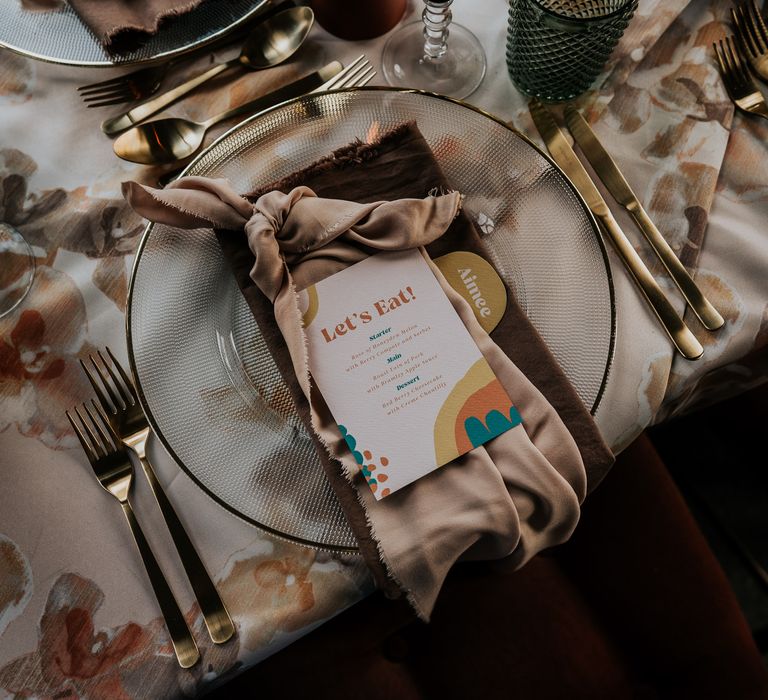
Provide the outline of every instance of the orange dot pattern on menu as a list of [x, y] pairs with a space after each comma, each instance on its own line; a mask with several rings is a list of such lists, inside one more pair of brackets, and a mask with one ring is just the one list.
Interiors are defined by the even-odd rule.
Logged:
[[[388, 457], [382, 457], [378, 459], [379, 465], [375, 464], [371, 452], [367, 450], [363, 452], [364, 459], [369, 463], [362, 465], [362, 471], [372, 491], [376, 493], [380, 485], [388, 480], [388, 475], [383, 470], [389, 463]], [[385, 497], [390, 493], [390, 489], [385, 487], [381, 492], [381, 497]]]
[[[370, 450], [358, 450], [356, 439], [347, 430], [343, 425], [339, 424], [338, 426], [343, 437], [357, 463], [360, 465], [362, 473], [373, 493], [377, 493], [380, 483], [388, 481], [388, 475], [381, 470], [389, 465], [389, 461], [387, 457], [383, 456], [378, 459], [378, 466], [375, 462], [374, 456]], [[380, 496], [384, 497], [390, 494], [390, 489], [386, 487], [382, 489]]]

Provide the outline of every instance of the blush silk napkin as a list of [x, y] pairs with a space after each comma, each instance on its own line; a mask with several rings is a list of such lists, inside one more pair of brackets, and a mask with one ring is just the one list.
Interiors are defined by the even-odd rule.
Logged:
[[136, 49], [144, 41], [156, 33], [164, 20], [183, 14], [197, 7], [204, 0], [68, 0], [71, 6], [83, 21], [94, 33], [107, 50], [113, 53], [122, 53]]
[[[511, 555], [518, 566], [543, 549], [567, 540], [577, 523], [588, 480], [584, 459], [589, 459], [596, 480], [609, 468], [613, 456], [588, 428], [583, 448], [577, 444], [556, 410], [478, 323], [470, 306], [447, 282], [423, 246], [436, 246], [448, 232], [466, 234], [467, 219], [460, 213], [460, 193], [362, 202], [325, 198], [303, 185], [275, 189], [259, 195], [254, 204], [236, 193], [226, 181], [194, 177], [179, 179], [162, 191], [127, 182], [123, 191], [134, 210], [151, 220], [185, 228], [214, 227], [225, 248], [238, 245], [241, 254], [231, 258], [239, 281], [292, 392], [293, 397], [316, 442], [321, 460], [342, 504], [378, 585], [392, 598], [404, 593], [420, 617], [427, 619], [448, 570], [459, 560], [498, 558]], [[296, 292], [380, 251], [419, 248], [461, 320], [522, 415], [524, 428], [514, 428], [377, 503], [310, 375]], [[353, 176], [358, 166], [378, 160], [384, 152], [396, 153], [409, 138], [420, 147], [420, 155], [432, 155], [415, 126], [406, 124], [370, 146], [357, 145], [288, 179], [314, 175], [326, 179], [347, 167]], [[445, 182], [437, 176], [430, 187], [445, 190]], [[246, 259], [250, 285], [240, 278]], [[568, 385], [554, 364], [557, 383]], [[570, 424], [579, 426], [571, 406]], [[247, 254], [242, 254], [243, 233], [247, 242]], [[440, 174], [433, 160], [429, 171]]]

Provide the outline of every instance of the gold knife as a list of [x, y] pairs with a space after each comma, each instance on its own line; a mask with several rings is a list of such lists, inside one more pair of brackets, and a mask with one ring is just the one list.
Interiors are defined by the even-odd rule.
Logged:
[[691, 277], [670, 246], [654, 224], [610, 155], [604, 148], [582, 115], [570, 105], [565, 111], [566, 122], [576, 142], [608, 190], [617, 202], [629, 212], [690, 306], [706, 329], [715, 330], [723, 326], [725, 322], [722, 316], [708, 300]]
[[677, 349], [686, 359], [695, 360], [703, 355], [703, 347], [677, 313], [612, 215], [607, 205], [550, 113], [538, 100], [534, 99], [529, 106], [532, 118], [552, 157], [569, 178], [612, 242], [628, 270]]

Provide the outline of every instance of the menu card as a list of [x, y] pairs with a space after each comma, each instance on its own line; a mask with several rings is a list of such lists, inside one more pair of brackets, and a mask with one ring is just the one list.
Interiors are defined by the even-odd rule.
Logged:
[[454, 309], [419, 249], [376, 254], [306, 289], [300, 294], [310, 371], [345, 440], [377, 500], [384, 497], [521, 423], [520, 415]]

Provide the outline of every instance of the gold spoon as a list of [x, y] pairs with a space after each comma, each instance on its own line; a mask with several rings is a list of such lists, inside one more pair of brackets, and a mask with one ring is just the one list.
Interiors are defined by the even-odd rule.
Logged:
[[248, 36], [238, 56], [226, 62], [215, 65], [207, 71], [156, 97], [136, 107], [121, 115], [107, 119], [100, 125], [106, 135], [114, 135], [131, 127], [166, 107], [202, 84], [234, 66], [240, 66], [252, 70], [262, 70], [282, 63], [295, 53], [305, 40], [314, 22], [314, 14], [311, 8], [303, 6], [286, 9], [260, 24]]
[[342, 66], [338, 61], [333, 61], [317, 71], [261, 97], [216, 115], [202, 122], [196, 122], [181, 118], [169, 118], [156, 120], [134, 127], [117, 138], [113, 144], [114, 151], [121, 159], [144, 164], [167, 164], [190, 156], [200, 148], [206, 131], [215, 124], [242, 114], [258, 112], [297, 96], [305, 94], [322, 86], [342, 70]]

